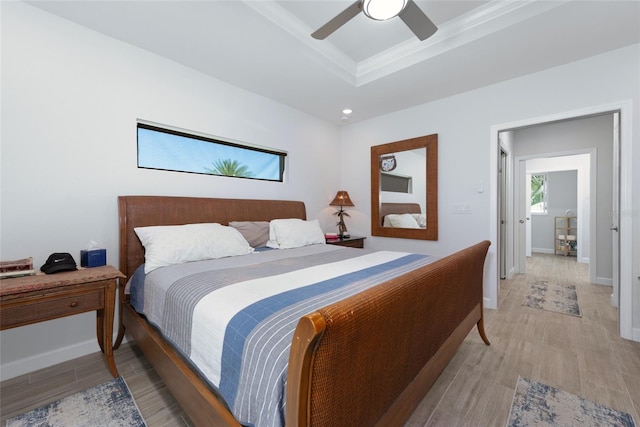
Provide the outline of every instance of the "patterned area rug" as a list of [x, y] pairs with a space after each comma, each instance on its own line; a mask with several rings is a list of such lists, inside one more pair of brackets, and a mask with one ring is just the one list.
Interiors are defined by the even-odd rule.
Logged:
[[574, 316], [581, 317], [581, 311], [577, 299], [576, 289], [575, 285], [564, 285], [556, 283], [551, 283], [544, 280], [540, 280], [532, 283], [530, 287], [530, 291], [521, 305]]
[[589, 427], [606, 426], [635, 427], [634, 421], [630, 414], [607, 407], [572, 394], [525, 378], [519, 377], [506, 427], [541, 426], [568, 427], [573, 426]]
[[146, 426], [144, 421], [126, 383], [121, 376], [105, 383], [54, 402], [50, 404], [7, 420], [6, 427], [76, 427], [93, 426], [116, 427], [142, 427]]

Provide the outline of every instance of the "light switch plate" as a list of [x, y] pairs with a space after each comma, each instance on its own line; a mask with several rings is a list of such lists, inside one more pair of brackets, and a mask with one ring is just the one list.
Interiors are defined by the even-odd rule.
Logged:
[[471, 212], [471, 206], [468, 204], [457, 204], [453, 206], [453, 213], [456, 214], [470, 214]]

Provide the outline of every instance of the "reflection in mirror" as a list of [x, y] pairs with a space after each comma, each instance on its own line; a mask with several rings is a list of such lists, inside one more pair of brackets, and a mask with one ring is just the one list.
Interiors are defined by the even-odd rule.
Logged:
[[371, 190], [372, 212], [372, 235], [380, 236], [430, 240], [438, 240], [437, 199], [437, 134], [425, 136], [371, 147]]
[[394, 169], [389, 172], [383, 172], [385, 168], [381, 166], [380, 177], [380, 203], [381, 209], [384, 213], [381, 217], [383, 227], [410, 228], [422, 228], [426, 228], [426, 147], [412, 150], [402, 151], [394, 154], [395, 162]]

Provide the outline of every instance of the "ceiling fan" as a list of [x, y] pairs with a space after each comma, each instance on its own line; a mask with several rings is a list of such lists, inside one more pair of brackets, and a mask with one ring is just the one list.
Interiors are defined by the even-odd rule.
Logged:
[[358, 13], [362, 12], [368, 17], [375, 20], [388, 20], [398, 15], [402, 20], [417, 37], [421, 41], [426, 39], [435, 33], [437, 29], [436, 25], [429, 19], [413, 0], [358, 0], [313, 33], [311, 34], [315, 39], [323, 40], [339, 28], [355, 17]]

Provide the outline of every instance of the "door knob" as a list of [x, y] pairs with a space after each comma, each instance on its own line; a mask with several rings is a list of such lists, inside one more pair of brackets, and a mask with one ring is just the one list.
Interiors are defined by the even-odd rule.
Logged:
[[525, 224], [525, 220], [521, 219], [520, 221], [519, 219], [519, 223], [523, 224], [524, 222]]
[[616, 231], [616, 232], [618, 231], [618, 227], [616, 226], [614, 226], [609, 229], [612, 231]]

